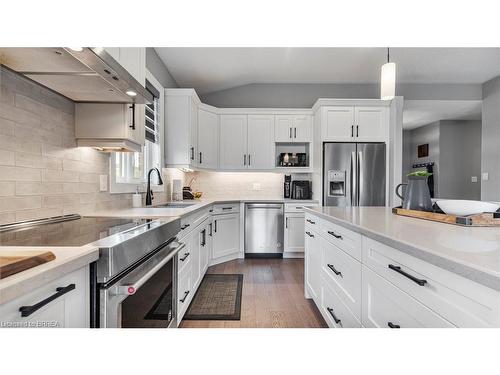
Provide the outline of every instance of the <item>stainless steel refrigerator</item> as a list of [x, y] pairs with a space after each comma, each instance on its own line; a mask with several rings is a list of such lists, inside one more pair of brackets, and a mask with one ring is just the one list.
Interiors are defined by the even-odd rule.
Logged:
[[384, 143], [324, 143], [323, 150], [323, 182], [324, 186], [323, 195], [323, 206], [384, 206], [386, 195], [386, 147]]

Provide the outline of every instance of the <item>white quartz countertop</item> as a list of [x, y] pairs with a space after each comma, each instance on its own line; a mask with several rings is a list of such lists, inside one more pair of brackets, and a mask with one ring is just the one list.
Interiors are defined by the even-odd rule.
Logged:
[[465, 227], [400, 216], [393, 214], [391, 208], [381, 207], [317, 207], [305, 209], [309, 212], [315, 214], [321, 218], [362, 234], [399, 250], [496, 290], [500, 290], [500, 227]]
[[181, 217], [199, 210], [213, 204], [219, 204], [234, 202], [238, 203], [243, 202], [247, 203], [256, 202], [278, 202], [287, 204], [312, 205], [317, 205], [319, 201], [313, 200], [301, 200], [277, 198], [278, 199], [257, 199], [253, 198], [249, 199], [236, 199], [214, 200], [199, 200], [175, 202], [169, 202], [169, 203], [193, 205], [183, 208], [158, 207], [162, 205], [133, 208], [115, 209], [99, 211], [84, 215], [90, 217], [109, 217], [132, 218], [150, 218], [173, 217]]
[[0, 251], [18, 252], [21, 254], [26, 251], [50, 251], [55, 254], [55, 259], [43, 264], [10, 276], [0, 280], [0, 305], [30, 292], [39, 287], [53, 280], [57, 279], [90, 263], [98, 259], [99, 255], [99, 249], [94, 246], [87, 245], [81, 247], [25, 246], [20, 247], [6, 246], [0, 247]]

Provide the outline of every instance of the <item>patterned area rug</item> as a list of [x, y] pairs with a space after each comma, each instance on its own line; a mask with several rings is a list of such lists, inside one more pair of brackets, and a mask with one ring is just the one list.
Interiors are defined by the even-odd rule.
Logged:
[[190, 320], [240, 320], [241, 310], [241, 303], [243, 280], [243, 274], [206, 274], [199, 287], [183, 319]]

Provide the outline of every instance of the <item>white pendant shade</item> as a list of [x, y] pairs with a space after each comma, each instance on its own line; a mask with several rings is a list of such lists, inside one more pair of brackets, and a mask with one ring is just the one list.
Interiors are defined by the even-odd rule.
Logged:
[[396, 64], [389, 62], [382, 66], [381, 71], [381, 100], [390, 100], [395, 97], [396, 75]]

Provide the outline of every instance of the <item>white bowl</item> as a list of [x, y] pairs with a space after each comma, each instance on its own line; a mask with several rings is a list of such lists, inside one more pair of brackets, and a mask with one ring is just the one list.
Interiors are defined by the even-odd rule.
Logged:
[[468, 200], [440, 200], [436, 201], [436, 203], [442, 211], [443, 211], [447, 214], [459, 216], [464, 216], [482, 213], [487, 212], [493, 212], [497, 211], [500, 205], [494, 203], [478, 201]]

